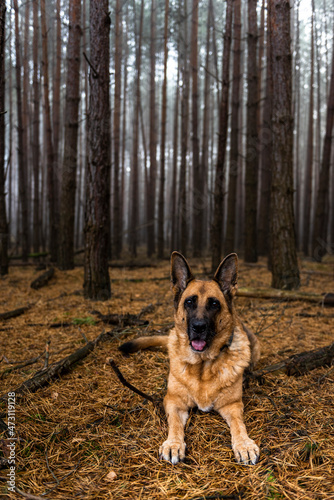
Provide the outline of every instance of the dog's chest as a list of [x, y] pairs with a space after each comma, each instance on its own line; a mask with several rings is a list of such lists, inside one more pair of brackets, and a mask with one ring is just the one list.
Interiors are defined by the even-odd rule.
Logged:
[[216, 400], [220, 393], [221, 389], [219, 381], [219, 377], [215, 376], [210, 369], [204, 365], [200, 366], [188, 365], [185, 371], [187, 372], [184, 380], [188, 388], [189, 394], [198, 408], [204, 411], [210, 411], [213, 407]]

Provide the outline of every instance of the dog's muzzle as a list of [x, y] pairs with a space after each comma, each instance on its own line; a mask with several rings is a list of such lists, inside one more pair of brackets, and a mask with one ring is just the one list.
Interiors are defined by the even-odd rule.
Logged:
[[209, 326], [207, 320], [197, 319], [193, 319], [189, 324], [189, 329], [188, 333], [191, 347], [195, 352], [201, 352], [205, 350], [208, 345], [208, 340]]

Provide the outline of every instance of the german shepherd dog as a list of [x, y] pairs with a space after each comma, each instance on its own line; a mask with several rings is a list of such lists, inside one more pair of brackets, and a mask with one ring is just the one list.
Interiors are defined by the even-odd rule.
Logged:
[[197, 407], [203, 411], [216, 410], [225, 420], [230, 428], [233, 449], [236, 460], [242, 464], [256, 464], [259, 458], [259, 449], [255, 442], [248, 437], [243, 418], [242, 387], [244, 370], [258, 361], [260, 356], [260, 349], [258, 341], [254, 334], [243, 325], [235, 313], [233, 300], [237, 287], [237, 273], [238, 259], [235, 253], [229, 255], [221, 262], [212, 281], [204, 281], [195, 279], [185, 258], [179, 252], [173, 252], [171, 258], [171, 278], [175, 309], [175, 326], [167, 336], [142, 337], [126, 343], [119, 347], [123, 353], [130, 353], [150, 347], [168, 346], [170, 368], [167, 393], [164, 399], [164, 406], [168, 421], [169, 429], [168, 437], [159, 450], [160, 457], [175, 464], [185, 459], [184, 427], [187, 421], [189, 408]]

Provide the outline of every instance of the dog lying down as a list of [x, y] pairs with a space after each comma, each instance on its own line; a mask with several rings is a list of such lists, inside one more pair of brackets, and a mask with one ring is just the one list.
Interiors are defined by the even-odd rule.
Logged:
[[250, 365], [255, 365], [260, 356], [260, 347], [256, 336], [240, 322], [234, 309], [233, 300], [237, 287], [237, 273], [238, 259], [236, 254], [230, 254], [222, 261], [211, 281], [196, 280], [185, 258], [179, 252], [173, 252], [171, 258], [171, 278], [175, 309], [175, 326], [167, 336], [155, 336], [138, 338], [119, 346], [122, 353], [132, 353], [145, 348], [161, 346], [168, 347], [170, 366], [167, 393], [164, 399], [164, 406], [168, 421], [169, 429], [168, 437], [159, 450], [160, 457], [175, 464], [185, 458], [184, 428], [190, 408], [197, 407], [203, 411], [216, 410], [225, 420], [230, 428], [233, 449], [236, 460], [242, 464], [256, 464], [259, 458], [259, 449], [255, 442], [249, 438], [243, 419], [242, 386], [244, 370]]

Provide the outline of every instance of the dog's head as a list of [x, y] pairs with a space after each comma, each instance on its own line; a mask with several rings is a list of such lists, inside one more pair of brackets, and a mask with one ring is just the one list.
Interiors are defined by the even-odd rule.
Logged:
[[187, 332], [189, 343], [192, 351], [200, 353], [209, 348], [217, 336], [222, 337], [222, 341], [229, 337], [233, 326], [233, 300], [237, 287], [237, 271], [238, 259], [235, 253], [228, 255], [218, 267], [213, 279], [209, 281], [196, 280], [193, 275], [185, 258], [179, 252], [173, 252], [171, 258], [171, 278], [175, 309], [175, 323], [178, 328]]

